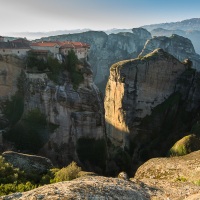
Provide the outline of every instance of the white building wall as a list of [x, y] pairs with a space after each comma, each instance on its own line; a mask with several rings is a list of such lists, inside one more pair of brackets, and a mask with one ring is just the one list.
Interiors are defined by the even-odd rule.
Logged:
[[68, 53], [70, 50], [74, 50], [75, 53], [79, 60], [80, 59], [87, 58], [88, 54], [88, 49], [86, 48], [70, 49], [72, 48], [62, 48], [60, 51], [61, 54], [64, 55], [68, 55]]
[[26, 56], [28, 51], [31, 49], [0, 49], [0, 54], [3, 55], [16, 55], [20, 57]]

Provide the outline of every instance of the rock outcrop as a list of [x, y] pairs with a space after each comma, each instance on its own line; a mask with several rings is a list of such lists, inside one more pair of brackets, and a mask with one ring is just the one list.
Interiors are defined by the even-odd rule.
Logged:
[[110, 77], [106, 87], [105, 106], [105, 115], [107, 135], [111, 142], [116, 146], [121, 147], [125, 150], [129, 149], [131, 156], [134, 161], [139, 160], [145, 160], [151, 157], [164, 156], [176, 141], [185, 136], [186, 132], [191, 130], [192, 124], [195, 120], [195, 115], [198, 119], [199, 105], [199, 98], [200, 87], [199, 82], [200, 74], [189, 68], [174, 57], [161, 49], [157, 49], [146, 56], [140, 58], [119, 62], [113, 65], [110, 69]]
[[104, 140], [104, 114], [101, 93], [93, 82], [91, 72], [84, 75], [84, 82], [80, 84], [77, 90], [75, 90], [70, 82], [69, 76], [65, 73], [65, 79], [62, 85], [57, 85], [48, 80], [45, 74], [26, 74], [26, 79], [25, 83], [26, 87], [25, 98], [25, 112], [31, 111], [32, 109], [39, 108], [47, 117], [49, 123], [54, 125], [56, 128], [50, 135], [46, 135], [47, 139], [44, 146], [41, 151], [42, 155], [49, 157], [52, 161], [63, 165], [69, 163], [72, 158], [78, 162], [78, 157], [76, 153], [78, 140], [82, 138], [90, 140], [90, 139], [99, 140]]
[[94, 73], [94, 81], [100, 89], [104, 92], [106, 83], [108, 79], [109, 73], [109, 68], [112, 64], [121, 60], [133, 58], [138, 56], [142, 49], [147, 39], [151, 39], [151, 34], [143, 28], [139, 28], [137, 29], [133, 29], [133, 33], [124, 33], [112, 34], [108, 35], [103, 32], [94, 31], [90, 31], [82, 33], [65, 35], [54, 36], [46, 38], [42, 38], [42, 40], [61, 40], [59, 41], [68, 40], [85, 42], [91, 45], [89, 56], [89, 62], [91, 63], [92, 69]]
[[3, 200], [18, 200], [16, 199], [24, 200], [28, 200], [33, 198], [40, 199], [49, 199], [53, 200], [58, 199], [70, 199], [68, 200], [77, 199], [98, 199], [96, 200], [105, 199], [120, 199], [145, 200], [150, 199], [149, 196], [142, 187], [137, 184], [133, 183], [133, 182], [115, 178], [111, 178], [101, 177], [95, 176], [97, 177], [85, 177], [81, 178], [71, 181], [61, 182], [54, 184], [48, 185], [23, 193], [18, 193], [6, 196], [1, 198]]
[[134, 178], [139, 179], [145, 178], [158, 179], [163, 179], [173, 181], [183, 178], [187, 181], [190, 182], [194, 182], [199, 181], [200, 173], [199, 164], [200, 166], [200, 151], [196, 151], [189, 154], [183, 156], [164, 158], [155, 158], [151, 159], [146, 162], [141, 166], [137, 170]]
[[149, 194], [156, 197], [156, 199], [168, 199], [166, 198], [173, 199], [190, 199], [192, 200], [200, 198], [200, 190], [199, 181], [200, 173], [199, 164], [200, 151], [197, 151], [184, 156], [165, 158], [154, 158], [149, 160], [139, 167], [134, 177], [134, 180], [138, 180], [150, 188], [156, 188], [158, 189], [149, 191]]
[[50, 134], [49, 130], [44, 137], [46, 138], [44, 147], [41, 150], [42, 155], [49, 157], [54, 163], [64, 165], [73, 160], [80, 162], [76, 151], [79, 143], [79, 139], [95, 140], [93, 142], [101, 140], [105, 141], [104, 115], [103, 101], [99, 90], [93, 82], [91, 70], [86, 70], [84, 73], [84, 80], [75, 91], [70, 80], [70, 74], [65, 74], [63, 78], [63, 84], [57, 85], [48, 79], [46, 74], [33, 74], [27, 73], [25, 83], [26, 86], [25, 91], [25, 102], [24, 107], [25, 113], [37, 108], [43, 113], [44, 113], [49, 124], [49, 126], [53, 125], [54, 129]]
[[155, 49], [157, 48], [161, 48], [165, 51], [172, 55], [182, 62], [182, 61], [186, 59], [190, 59], [193, 63], [193, 67], [198, 70], [200, 70], [200, 55], [195, 52], [192, 42], [188, 39], [178, 35], [174, 34], [170, 37], [162, 36], [157, 37], [153, 37], [153, 38], [147, 41], [142, 51], [139, 56], [143, 56], [149, 53]]
[[9, 151], [5, 152], [1, 155], [4, 157], [5, 161], [10, 163], [16, 168], [18, 168], [26, 173], [31, 174], [42, 174], [46, 173], [49, 169], [53, 168], [53, 166], [52, 162], [48, 159], [44, 157], [31, 155], [25, 154]]
[[172, 56], [160, 49], [158, 49], [141, 59], [128, 60], [119, 62], [111, 66], [109, 80], [106, 87], [105, 108], [105, 118], [107, 125], [107, 133], [112, 142], [123, 147], [127, 146], [127, 141], [130, 133], [137, 135], [137, 131], [134, 127], [139, 124], [140, 120], [146, 116], [151, 114], [153, 108], [160, 104], [172, 94], [175, 92], [175, 85], [179, 76], [185, 71], [185, 66]]
[[[10, 56], [6, 63], [2, 61], [2, 67], [11, 66], [9, 78], [2, 87], [6, 86], [6, 90], [0, 88], [0, 92], [4, 98], [10, 100], [6, 102], [6, 106], [1, 102], [4, 110], [2, 120], [2, 128], [3, 126], [3, 117], [8, 117], [10, 128], [3, 133], [3, 140], [0, 136], [0, 145], [4, 145], [3, 151], [11, 149], [32, 154], [38, 154], [50, 158], [54, 164], [64, 166], [68, 164], [73, 160], [79, 163], [83, 161], [87, 153], [84, 149], [85, 140], [91, 148], [92, 154], [97, 152], [93, 149], [98, 147], [103, 156], [106, 153], [104, 115], [103, 102], [101, 93], [93, 81], [93, 77], [92, 72], [88, 63], [82, 63], [81, 68], [81, 80], [79, 84], [73, 83], [70, 72], [66, 70], [59, 75], [59, 85], [48, 77], [49, 73], [39, 72], [35, 73], [26, 71], [22, 61], [14, 57]], [[8, 89], [8, 82], [12, 83], [11, 87], [12, 91]], [[10, 147], [6, 148], [7, 141], [12, 142], [8, 144], [16, 149]], [[25, 71], [21, 72], [22, 68]], [[90, 158], [89, 160], [96, 160]], [[98, 146], [95, 142], [98, 142]]]

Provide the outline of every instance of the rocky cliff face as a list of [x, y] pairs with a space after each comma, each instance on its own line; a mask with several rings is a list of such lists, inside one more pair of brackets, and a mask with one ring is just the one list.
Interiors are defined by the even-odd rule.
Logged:
[[173, 144], [175, 138], [180, 137], [180, 133], [190, 129], [192, 120], [189, 116], [194, 109], [197, 113], [199, 106], [198, 102], [200, 97], [198, 95], [200, 88], [198, 83], [199, 79], [199, 73], [195, 73], [195, 70], [191, 69], [187, 69], [186, 65], [180, 62], [174, 57], [161, 49], [157, 49], [144, 57], [132, 60], [122, 61], [115, 64], [111, 67], [109, 80], [106, 87], [105, 106], [105, 117], [108, 137], [112, 143], [125, 149], [129, 149], [134, 159], [146, 159], [150, 156], [166, 155], [167, 151]]
[[177, 58], [178, 60], [182, 61], [185, 59], [189, 58], [193, 63], [193, 67], [198, 70], [200, 70], [200, 55], [196, 54], [193, 46], [190, 40], [181, 36], [175, 34], [170, 37], [161, 36], [157, 37], [155, 37], [147, 41], [142, 51], [139, 56], [143, 56], [149, 53], [155, 49], [157, 48], [161, 48], [165, 51]]
[[21, 71], [24, 67], [25, 66], [23, 61], [16, 57], [8, 55], [3, 55], [5, 56], [0, 55], [0, 103], [1, 101], [0, 108], [0, 150], [2, 150], [2, 145], [3, 141], [2, 130], [7, 127], [9, 122], [8, 121], [4, 116], [2, 112], [3, 110], [3, 106], [2, 102], [4, 102], [8, 99], [9, 99], [15, 94], [18, 89], [18, 85], [17, 85], [19, 74], [20, 76]]
[[23, 61], [18, 58], [13, 56], [7, 55], [4, 56], [0, 55], [0, 90], [1, 92], [0, 99], [4, 99], [8, 97], [11, 97], [17, 90], [17, 79], [19, 76], [22, 69], [23, 67], [24, 69], [24, 65]]
[[127, 145], [126, 137], [128, 137], [132, 130], [136, 136], [138, 132], [133, 127], [137, 125], [140, 121], [144, 117], [151, 114], [153, 108], [160, 104], [172, 94], [175, 90], [174, 86], [180, 74], [184, 72], [185, 66], [173, 57], [163, 51], [164, 50], [159, 49], [153, 52], [142, 59], [138, 59], [125, 61], [120, 62], [113, 65], [110, 70], [110, 77], [106, 88], [105, 107], [105, 117], [107, 124], [107, 128], [109, 137], [124, 147]]
[[42, 38], [42, 40], [69, 40], [76, 41], [85, 42], [91, 45], [89, 56], [89, 60], [91, 64], [94, 75], [94, 81], [100, 88], [104, 93], [105, 86], [109, 75], [109, 66], [116, 62], [121, 60], [133, 58], [138, 56], [144, 45], [147, 39], [151, 39], [151, 34], [143, 28], [136, 29], [132, 29], [132, 33], [124, 33], [112, 34], [108, 35], [104, 32], [90, 31], [82, 33], [57, 36], [46, 38]]
[[[33, 73], [23, 72], [20, 76], [19, 73], [13, 74], [13, 80], [16, 80], [15, 87], [17, 91], [11, 101], [7, 103], [7, 109], [5, 114], [9, 115], [9, 124], [11, 128], [8, 132], [4, 133], [4, 139], [14, 142], [16, 148], [23, 151], [38, 153], [49, 158], [57, 165], [65, 165], [74, 160], [79, 163], [83, 162], [83, 157], [89, 161], [93, 159], [87, 157], [87, 151], [84, 149], [87, 144], [94, 155], [96, 153], [95, 148], [102, 152], [98, 154], [105, 156], [106, 152], [105, 137], [104, 116], [103, 101], [99, 90], [94, 83], [91, 70], [88, 65], [83, 64], [81, 68], [83, 76], [83, 80], [79, 85], [75, 87], [71, 80], [71, 74], [67, 71], [63, 72], [59, 78], [61, 80], [59, 85], [58, 85], [48, 78], [47, 73]], [[12, 60], [7, 63], [8, 66], [14, 66], [17, 68], [16, 64]], [[8, 98], [9, 93], [7, 90], [6, 97]], [[13, 120], [13, 116], [17, 114], [17, 117]], [[17, 104], [19, 101], [20, 98], [20, 106]], [[22, 107], [20, 111], [18, 110]]]
[[104, 113], [101, 94], [99, 90], [93, 82], [91, 72], [88, 74], [84, 74], [84, 82], [80, 84], [77, 90], [74, 89], [67, 74], [66, 75], [63, 85], [55, 85], [54, 83], [47, 79], [46, 74], [26, 74], [26, 85], [27, 85], [25, 97], [25, 113], [35, 108], [39, 108], [44, 113], [47, 118], [49, 123], [56, 127], [52, 134], [48, 133], [46, 137], [48, 138], [44, 147], [42, 148], [41, 153], [50, 158], [56, 163], [64, 164], [68, 163], [73, 159], [79, 162], [79, 159], [76, 151], [78, 140], [82, 138], [90, 140], [90, 139], [99, 140], [104, 140]]

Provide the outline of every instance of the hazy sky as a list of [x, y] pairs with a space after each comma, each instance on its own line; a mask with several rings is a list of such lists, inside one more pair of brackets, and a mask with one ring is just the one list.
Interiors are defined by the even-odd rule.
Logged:
[[190, 18], [200, 18], [200, 0], [0, 0], [0, 34], [8, 32], [38, 32], [58, 30], [77, 29], [89, 28], [97, 30], [101, 29], [122, 28], [131, 28], [154, 23], [178, 21]]

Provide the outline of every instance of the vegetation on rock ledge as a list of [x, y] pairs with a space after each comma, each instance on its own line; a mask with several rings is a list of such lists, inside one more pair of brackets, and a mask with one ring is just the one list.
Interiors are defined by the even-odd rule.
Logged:
[[81, 176], [81, 168], [77, 166], [78, 165], [74, 162], [73, 162], [66, 167], [65, 167], [61, 169], [56, 168], [50, 169], [47, 173], [43, 174], [28, 174], [21, 170], [17, 168], [15, 168], [9, 163], [5, 162], [4, 158], [0, 155], [0, 196], [5, 195], [6, 195], [17, 192], [22, 192], [30, 190], [46, 184], [54, 183], [62, 181], [69, 181]]

